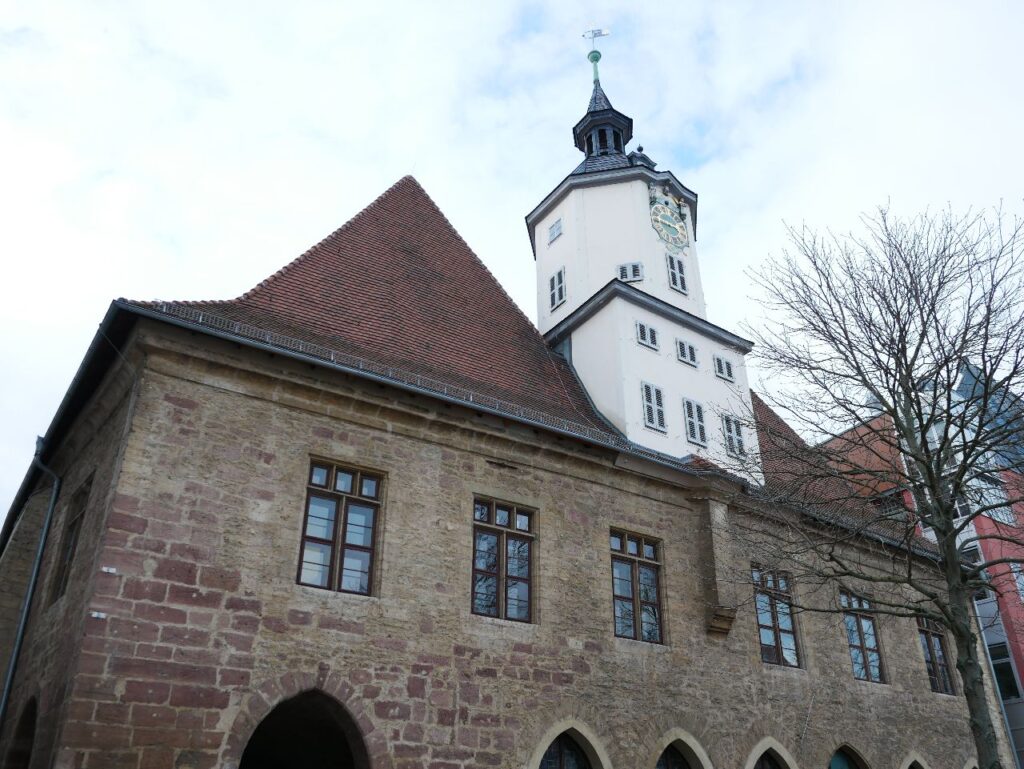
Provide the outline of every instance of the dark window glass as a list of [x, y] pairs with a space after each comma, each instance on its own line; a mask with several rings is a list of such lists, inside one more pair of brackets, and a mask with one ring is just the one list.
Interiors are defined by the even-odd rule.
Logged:
[[999, 643], [988, 647], [998, 688], [1002, 699], [1007, 700], [1020, 699], [1020, 694], [1017, 680], [1006, 643]]
[[608, 138], [606, 129], [600, 129], [598, 133], [599, 135], [599, 149], [604, 150], [608, 149]]
[[590, 769], [590, 765], [585, 755], [573, 739], [566, 734], [562, 734], [550, 745], [541, 760], [540, 769]]
[[842, 591], [840, 598], [843, 613], [844, 627], [850, 651], [854, 675], [857, 679], [881, 683], [884, 679], [876, 624], [869, 600]]
[[479, 498], [474, 501], [474, 553], [471, 610], [476, 614], [526, 622], [531, 621], [532, 557], [533, 538], [530, 533], [533, 512], [505, 503], [497, 503], [493, 500]]
[[382, 476], [333, 465], [314, 463], [311, 467], [303, 530], [297, 581], [305, 585], [366, 595], [371, 592], [376, 525], [379, 514], [379, 504], [361, 498], [379, 499]]
[[919, 616], [918, 621], [919, 637], [932, 690], [936, 692], [947, 694], [954, 694], [953, 686], [948, 663], [943, 629], [938, 623]]
[[[658, 548], [654, 541], [612, 530], [610, 537], [610, 548], [615, 554], [612, 559], [612, 577], [614, 632], [616, 636], [641, 640], [653, 643], [662, 643], [662, 621], [660, 607], [659, 563], [656, 559]], [[624, 543], [626, 555], [622, 555]]]
[[91, 476], [74, 494], [67, 508], [65, 528], [51, 593], [51, 601], [56, 601], [65, 593], [70, 575], [71, 568], [80, 536], [84, 515], [86, 510], [91, 489], [92, 479]]
[[588, 155], [593, 155], [594, 151], [593, 138], [591, 134], [586, 135], [586, 151]]
[[613, 136], [614, 146], [617, 151], [622, 152], [623, 150], [622, 136], [618, 131], [614, 131]]
[[771, 754], [766, 752], [766, 753], [762, 755], [754, 765], [754, 769], [782, 769], [779, 763]]
[[782, 572], [754, 567], [752, 573], [755, 590], [755, 603], [762, 660], [768, 663], [796, 667], [800, 665], [788, 575]]
[[679, 751], [670, 746], [661, 755], [656, 765], [656, 769], [691, 769], [690, 765]]

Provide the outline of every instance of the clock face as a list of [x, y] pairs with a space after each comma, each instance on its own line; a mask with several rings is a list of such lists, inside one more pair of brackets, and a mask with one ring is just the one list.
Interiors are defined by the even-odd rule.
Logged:
[[685, 223], [679, 213], [662, 203], [656, 203], [651, 208], [652, 225], [664, 241], [677, 248], [682, 248], [688, 245], [688, 236]]

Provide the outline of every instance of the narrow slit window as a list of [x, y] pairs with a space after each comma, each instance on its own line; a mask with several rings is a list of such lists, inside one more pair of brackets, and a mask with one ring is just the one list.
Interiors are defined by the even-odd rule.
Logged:
[[671, 288], [684, 294], [688, 292], [684, 266], [682, 258], [672, 254], [667, 254], [666, 256], [668, 271], [669, 284]]
[[663, 433], [667, 431], [664, 407], [663, 393], [661, 389], [649, 383], [642, 383], [642, 391], [645, 426]]
[[65, 593], [70, 576], [71, 569], [79, 541], [83, 521], [87, 506], [92, 484], [92, 476], [75, 492], [67, 509], [67, 516], [57, 569], [54, 579], [51, 595], [51, 602], [56, 601]]
[[566, 298], [565, 273], [565, 269], [563, 268], [557, 271], [549, 280], [550, 307], [552, 310], [562, 304]]
[[694, 345], [683, 340], [676, 339], [677, 355], [678, 360], [691, 366], [697, 367], [697, 357]]
[[707, 435], [704, 417], [704, 410], [701, 404], [689, 399], [683, 399], [684, 414], [686, 418], [687, 440], [692, 443], [702, 446], [707, 446]]

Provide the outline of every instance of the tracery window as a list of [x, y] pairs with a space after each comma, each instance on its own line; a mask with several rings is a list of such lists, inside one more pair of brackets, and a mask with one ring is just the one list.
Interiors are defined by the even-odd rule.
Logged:
[[562, 734], [553, 741], [540, 761], [540, 769], [591, 769], [591, 765], [583, 752], [574, 740], [568, 734]]
[[660, 756], [656, 765], [656, 769], [691, 769], [690, 765], [679, 751], [670, 745]]

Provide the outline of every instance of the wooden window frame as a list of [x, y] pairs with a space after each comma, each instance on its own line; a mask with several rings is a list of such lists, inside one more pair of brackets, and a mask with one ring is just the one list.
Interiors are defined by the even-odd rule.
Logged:
[[[688, 398], [683, 398], [683, 411], [687, 441], [692, 444], [704, 447], [708, 447], [706, 424], [704, 418], [705, 409], [701, 403]], [[692, 424], [693, 430], [691, 435], [691, 426]], [[692, 411], [693, 416], [690, 415]]]
[[[754, 564], [751, 570], [755, 596], [755, 614], [761, 658], [763, 662], [783, 667], [798, 668], [802, 667], [796, 619], [792, 606], [792, 580], [788, 572], [762, 567]], [[758, 597], [763, 595], [768, 599], [772, 625], [763, 623], [757, 604]], [[791, 635], [793, 640], [794, 663], [786, 660], [782, 639], [782, 635]], [[779, 604], [786, 605], [792, 628], [789, 631], [781, 627], [779, 620]], [[773, 644], [769, 646], [763, 643], [761, 636], [762, 629], [773, 633]], [[768, 648], [774, 650], [770, 658], [765, 654]], [[785, 587], [778, 586], [784, 581]]]
[[[665, 644], [662, 593], [662, 541], [657, 539], [619, 529], [610, 529], [609, 541], [611, 556], [613, 634], [617, 637], [661, 645]], [[632, 605], [632, 635], [620, 634], [616, 620], [616, 602], [629, 600]], [[615, 576], [615, 563], [624, 563], [630, 570], [631, 596], [621, 596], [616, 593]], [[640, 589], [640, 568], [648, 568], [653, 571], [655, 579], [655, 601], [642, 600]], [[644, 607], [654, 607], [657, 624], [657, 640], [643, 638], [643, 611]], [[637, 550], [635, 554], [628, 551], [631, 542], [637, 543]], [[617, 537], [621, 546], [616, 550], [615, 543]], [[647, 556], [648, 548], [652, 548], [652, 556]]]
[[[945, 632], [937, 623], [924, 617], [918, 617], [917, 621], [920, 641], [924, 658], [925, 665], [932, 691], [942, 694], [955, 695], [956, 691], [949, 663], [948, 649], [945, 640]], [[941, 662], [936, 658], [941, 655]]]
[[[307, 488], [301, 532], [296, 579], [297, 585], [353, 595], [374, 596], [376, 582], [375, 578], [380, 522], [383, 507], [385, 475], [379, 471], [360, 468], [327, 460], [312, 459], [307, 477]], [[332, 499], [336, 504], [332, 538], [328, 539], [307, 535], [311, 500], [315, 496]], [[327, 585], [304, 582], [302, 578], [306, 542], [328, 547], [330, 551]], [[367, 580], [367, 591], [343, 589], [344, 555], [346, 550], [368, 553]], [[349, 507], [353, 502], [374, 509], [369, 546], [348, 543]], [[337, 491], [337, 478], [339, 471], [352, 475], [352, 492]], [[364, 478], [373, 479], [377, 482], [377, 493], [374, 498], [360, 494]], [[312, 482], [317, 469], [326, 469], [328, 479], [323, 486]]]
[[550, 310], [553, 310], [565, 303], [567, 295], [565, 280], [565, 268], [561, 267], [549, 278], [549, 290]]
[[[869, 599], [844, 591], [840, 591], [840, 604], [843, 609], [844, 628], [846, 635], [854, 677], [859, 680], [875, 683], [888, 683], [882, 653], [877, 623]], [[872, 648], [868, 646], [862, 622], [869, 622], [876, 645]], [[878, 656], [878, 677], [873, 674], [869, 660], [871, 652]], [[854, 652], [859, 652], [863, 661], [863, 676], [858, 675]], [[851, 622], [858, 641], [851, 640]]]
[[75, 491], [67, 508], [67, 519], [64, 525], [64, 531], [60, 549], [50, 596], [50, 604], [54, 603], [65, 594], [70, 577], [70, 573], [81, 535], [82, 525], [88, 506], [94, 476], [90, 475]]
[[[473, 546], [470, 591], [470, 610], [475, 615], [529, 624], [534, 622], [534, 566], [536, 535], [536, 509], [476, 494], [473, 501], [473, 515], [472, 542]], [[494, 577], [497, 584], [497, 597], [496, 614], [476, 610], [476, 578], [478, 574]], [[480, 532], [497, 536], [498, 540], [496, 571], [492, 572], [477, 568], [477, 536]], [[527, 577], [507, 574], [507, 549], [509, 540], [528, 542]], [[525, 583], [527, 588], [527, 606], [526, 617], [508, 616], [508, 588], [511, 581]], [[499, 507], [509, 509], [509, 524], [505, 525], [497, 523], [496, 511]], [[478, 506], [487, 506], [488, 514], [486, 521], [479, 519], [477, 515]], [[521, 514], [527, 517], [527, 529], [518, 528], [518, 518]]]
[[745, 447], [741, 423], [735, 416], [724, 414], [722, 416], [722, 425], [726, 449], [727, 454], [734, 457], [741, 458], [746, 456]]

